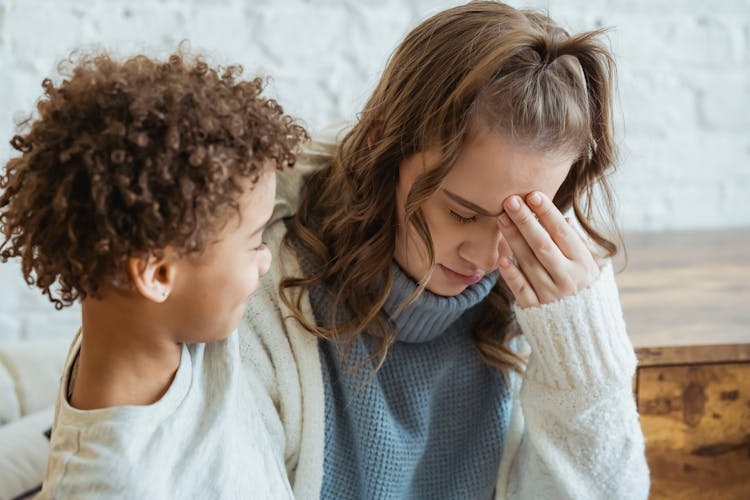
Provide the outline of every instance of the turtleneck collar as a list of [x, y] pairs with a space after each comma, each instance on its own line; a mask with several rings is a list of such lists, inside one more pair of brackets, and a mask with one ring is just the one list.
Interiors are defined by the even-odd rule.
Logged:
[[[427, 342], [438, 337], [456, 320], [466, 311], [479, 303], [488, 296], [498, 277], [498, 270], [486, 275], [477, 283], [468, 287], [460, 294], [453, 296], [441, 296], [426, 290], [413, 303], [394, 318], [398, 341], [413, 343]], [[397, 311], [398, 307], [408, 299], [417, 288], [417, 284], [394, 262], [393, 267], [394, 277], [393, 286], [384, 306], [384, 310], [391, 316]]]

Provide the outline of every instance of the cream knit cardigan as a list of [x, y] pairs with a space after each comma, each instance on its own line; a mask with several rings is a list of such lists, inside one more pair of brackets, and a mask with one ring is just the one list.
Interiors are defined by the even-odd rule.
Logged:
[[[631, 384], [636, 362], [633, 347], [627, 335], [611, 263], [606, 263], [596, 281], [586, 289], [553, 303], [526, 309], [514, 309], [524, 335], [514, 340], [517, 352], [530, 355], [525, 375], [510, 374], [512, 409], [496, 486], [496, 499], [646, 499], [649, 491], [649, 475], [644, 453], [644, 441], [633, 397]], [[296, 166], [279, 175], [274, 216], [265, 236], [274, 258], [272, 268], [262, 281], [261, 287], [253, 296], [239, 329], [241, 355], [247, 380], [254, 388], [266, 428], [258, 430], [269, 434], [277, 458], [284, 460], [296, 499], [319, 498], [323, 472], [324, 436], [324, 393], [317, 338], [300, 327], [279, 297], [278, 286], [283, 275], [300, 275], [299, 263], [291, 252], [279, 248], [286, 227], [281, 219], [294, 213], [303, 175], [330, 159], [333, 142], [312, 142]], [[313, 319], [308, 296], [301, 301], [304, 314]]]

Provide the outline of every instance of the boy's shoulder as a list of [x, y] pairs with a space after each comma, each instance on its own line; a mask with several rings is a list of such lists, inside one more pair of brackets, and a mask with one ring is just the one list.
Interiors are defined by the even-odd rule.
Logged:
[[302, 147], [294, 167], [285, 169], [278, 174], [277, 181], [277, 190], [274, 213], [271, 221], [272, 223], [291, 216], [295, 213], [300, 201], [300, 191], [307, 177], [314, 172], [330, 165], [339, 143], [350, 128], [351, 124], [342, 122], [325, 128], [312, 134], [312, 139], [306, 142]]
[[[190, 496], [242, 496], [242, 492], [260, 491], [266, 487], [285, 497], [285, 472], [273, 458], [276, 454], [266, 434], [263, 421], [246, 384], [236, 384], [236, 377], [241, 368], [238, 345], [238, 335], [236, 331], [226, 339], [205, 344], [184, 344], [181, 364], [167, 393], [156, 403], [145, 406], [126, 406], [80, 411], [70, 406], [65, 398], [65, 388], [73, 363], [68, 364], [59, 395], [56, 420], [52, 435], [48, 467], [44, 487], [49, 488], [53, 497], [72, 497], [93, 492], [102, 497], [116, 496], [162, 498], [175, 497], [178, 490], [190, 492]], [[227, 480], [205, 489], [219, 476]], [[70, 356], [74, 359], [76, 348], [75, 342]], [[248, 467], [258, 472], [249, 475]]]

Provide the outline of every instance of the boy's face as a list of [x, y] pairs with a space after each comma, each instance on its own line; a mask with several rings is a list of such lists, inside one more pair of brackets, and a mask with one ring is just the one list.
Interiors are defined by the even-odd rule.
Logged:
[[276, 185], [276, 177], [274, 169], [268, 169], [261, 176], [255, 185], [246, 191], [240, 200], [240, 218], [233, 211], [229, 212], [232, 218], [221, 231], [214, 242], [199, 256], [182, 258], [176, 264], [175, 282], [169, 298], [164, 304], [168, 309], [169, 318], [181, 342], [205, 342], [223, 339], [239, 324], [250, 296], [258, 287], [260, 277], [268, 271], [271, 261], [270, 251], [262, 242], [262, 233], [273, 211]]

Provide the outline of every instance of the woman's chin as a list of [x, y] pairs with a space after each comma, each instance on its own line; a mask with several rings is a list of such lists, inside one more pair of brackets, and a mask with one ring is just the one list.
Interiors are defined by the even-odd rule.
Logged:
[[446, 282], [448, 280], [441, 280], [434, 277], [432, 278], [425, 288], [435, 295], [449, 297], [461, 294], [467, 287], [467, 285]]

